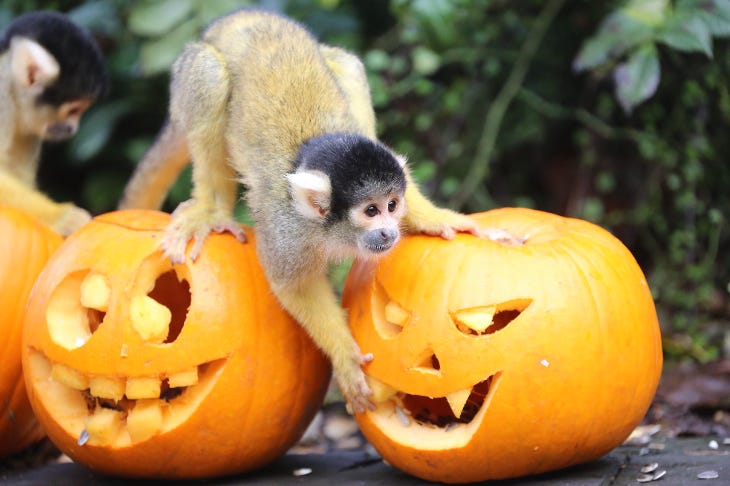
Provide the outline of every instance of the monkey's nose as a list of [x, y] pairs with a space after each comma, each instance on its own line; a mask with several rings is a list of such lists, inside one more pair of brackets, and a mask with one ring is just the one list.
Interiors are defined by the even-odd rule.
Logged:
[[365, 238], [365, 244], [370, 251], [378, 253], [389, 250], [395, 243], [398, 239], [400, 235], [398, 230], [394, 228], [382, 228], [380, 229], [374, 230], [368, 233]]

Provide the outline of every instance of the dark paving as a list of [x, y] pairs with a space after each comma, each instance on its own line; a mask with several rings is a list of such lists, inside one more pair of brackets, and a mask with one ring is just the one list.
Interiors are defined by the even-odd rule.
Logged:
[[[507, 481], [490, 481], [488, 485], [600, 486], [654, 484], [658, 486], [685, 486], [689, 485], [708, 486], [730, 485], [730, 445], [727, 440], [707, 438], [657, 439], [646, 446], [621, 446], [602, 458], [591, 463], [544, 475]], [[245, 475], [214, 480], [190, 482], [190, 484], [237, 485], [284, 485], [289, 484], [317, 486], [322, 485], [417, 485], [429, 483], [407, 475], [383, 463], [378, 456], [361, 451], [353, 452], [339, 451], [325, 454], [286, 455], [263, 470]], [[76, 485], [113, 485], [130, 484], [131, 481], [100, 476], [77, 464], [54, 464], [21, 472], [0, 475], [0, 484], [19, 485], [71, 484]], [[654, 463], [658, 464], [653, 472], [642, 473], [641, 469]], [[296, 476], [295, 471], [312, 469], [308, 475]], [[134, 484], [150, 484], [155, 482], [134, 481]], [[699, 479], [700, 475], [715, 477], [711, 479]]]

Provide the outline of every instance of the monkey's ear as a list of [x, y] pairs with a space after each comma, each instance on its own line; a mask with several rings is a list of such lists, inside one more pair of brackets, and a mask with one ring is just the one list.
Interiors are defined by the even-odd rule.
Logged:
[[330, 209], [331, 189], [331, 185], [329, 177], [321, 171], [302, 170], [287, 175], [290, 187], [290, 192], [292, 196], [295, 207], [304, 217], [311, 219], [322, 219], [327, 215]]
[[30, 39], [22, 37], [14, 37], [11, 42], [11, 67], [13, 76], [15, 80], [20, 86], [27, 87], [34, 87], [43, 88], [55, 81], [59, 74], [60, 68], [58, 63], [54, 56], [38, 43]]

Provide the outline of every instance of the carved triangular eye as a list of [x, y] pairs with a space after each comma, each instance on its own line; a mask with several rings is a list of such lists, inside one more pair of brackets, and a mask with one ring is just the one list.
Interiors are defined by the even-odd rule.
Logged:
[[452, 313], [452, 318], [458, 330], [465, 334], [476, 336], [491, 334], [503, 329], [521, 314], [531, 304], [531, 299], [519, 299], [498, 304], [492, 304], [484, 306], [478, 306], [460, 310]]

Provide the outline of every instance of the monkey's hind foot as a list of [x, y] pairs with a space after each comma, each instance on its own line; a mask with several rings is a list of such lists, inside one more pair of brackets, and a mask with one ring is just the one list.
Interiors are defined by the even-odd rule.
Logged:
[[190, 260], [195, 261], [199, 255], [205, 238], [212, 232], [221, 233], [227, 231], [243, 243], [247, 240], [242, 226], [229, 215], [224, 215], [222, 211], [211, 210], [191, 199], [179, 205], [177, 209], [172, 213], [172, 221], [166, 230], [160, 245], [166, 256], [170, 257], [171, 263], [184, 263], [188, 244], [192, 239], [193, 245], [189, 253]]

